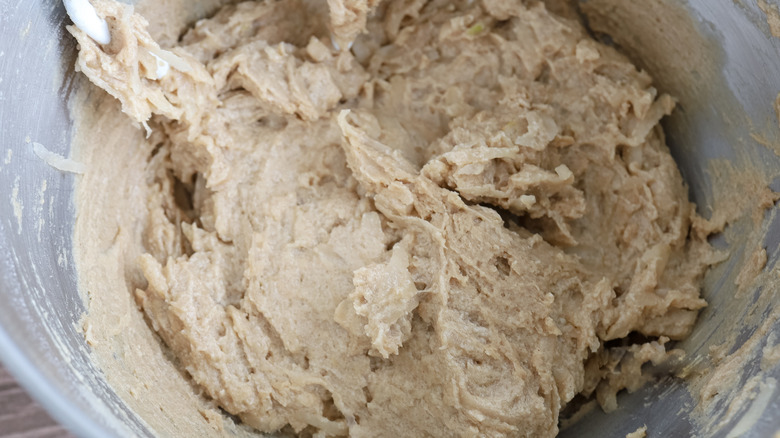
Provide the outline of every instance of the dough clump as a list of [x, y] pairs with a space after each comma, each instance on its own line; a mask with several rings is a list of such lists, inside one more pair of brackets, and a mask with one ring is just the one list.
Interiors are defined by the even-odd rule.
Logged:
[[[78, 69], [120, 101], [126, 114], [147, 128], [153, 149], [146, 170], [148, 187], [142, 256], [138, 261], [147, 283], [135, 296], [149, 322], [196, 385], [225, 410], [260, 431], [291, 430], [303, 436], [555, 436], [561, 409], [578, 394], [595, 395], [606, 409], [615, 408], [615, 391], [642, 385], [641, 364], [666, 358], [665, 342], [687, 336], [701, 307], [699, 281], [714, 257], [703, 233], [691, 228], [696, 213], [658, 122], [674, 109], [673, 99], [654, 90], [651, 78], [613, 49], [594, 41], [579, 22], [552, 15], [542, 3], [505, 0], [399, 0], [257, 1], [225, 6], [213, 17], [197, 22], [174, 47], [160, 48], [130, 6], [110, 0], [92, 1], [109, 24], [113, 41], [102, 47], [77, 28], [69, 28], [80, 44]], [[160, 55], [173, 62], [166, 76], [156, 75]]]

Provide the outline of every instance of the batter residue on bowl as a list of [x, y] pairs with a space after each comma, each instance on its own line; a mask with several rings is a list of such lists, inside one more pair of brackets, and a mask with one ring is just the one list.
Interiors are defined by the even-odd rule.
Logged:
[[296, 433], [326, 436], [555, 436], [560, 409], [577, 394], [595, 395], [606, 409], [615, 408], [615, 391], [641, 386], [640, 364], [664, 359], [666, 341], [686, 337], [705, 302], [699, 297], [699, 280], [714, 257], [657, 122], [673, 110], [673, 99], [654, 90], [651, 79], [613, 49], [594, 41], [579, 22], [552, 15], [540, 3], [503, 0], [461, 1], [291, 0], [247, 2], [229, 6], [191, 28], [176, 47], [161, 49], [146, 31], [146, 21], [128, 6], [109, 0], [92, 2], [110, 26], [112, 41], [101, 46], [75, 27], [70, 29], [80, 44], [78, 68], [122, 103], [123, 111], [147, 128], [153, 149], [145, 168], [127, 168], [121, 160], [109, 165], [117, 172], [143, 172], [147, 202], [132, 206], [143, 212], [140, 266], [146, 281], [134, 294], [150, 325], [203, 394], [250, 426], [269, 433], [290, 426]]

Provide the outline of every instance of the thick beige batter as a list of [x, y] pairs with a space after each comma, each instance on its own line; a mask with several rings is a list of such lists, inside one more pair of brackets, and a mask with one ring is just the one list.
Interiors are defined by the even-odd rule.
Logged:
[[[189, 30], [177, 47], [162, 51], [145, 30], [146, 21], [128, 7], [109, 0], [93, 1], [112, 28], [112, 43], [101, 47], [76, 28], [70, 29], [80, 43], [78, 67], [98, 86], [120, 100], [124, 111], [148, 130], [146, 146], [128, 142], [127, 147], [151, 150], [144, 168], [127, 168], [120, 159], [97, 167], [143, 175], [145, 202], [131, 207], [141, 229], [140, 257], [122, 268], [143, 312], [188, 377], [223, 409], [263, 432], [289, 427], [303, 434], [370, 436], [555, 436], [560, 409], [577, 394], [595, 395], [605, 408], [614, 408], [615, 391], [641, 385], [640, 364], [665, 358], [664, 342], [685, 337], [704, 302], [699, 296], [699, 279], [715, 257], [667, 147], [658, 121], [673, 109], [673, 99], [655, 92], [650, 79], [614, 50], [592, 40], [578, 22], [552, 15], [540, 4], [506, 0], [460, 1], [378, 1], [355, 0], [250, 2], [228, 7]], [[173, 65], [168, 75], [157, 79], [155, 52]], [[633, 334], [632, 338], [606, 350], [603, 343]], [[139, 265], [145, 278], [132, 278]]]

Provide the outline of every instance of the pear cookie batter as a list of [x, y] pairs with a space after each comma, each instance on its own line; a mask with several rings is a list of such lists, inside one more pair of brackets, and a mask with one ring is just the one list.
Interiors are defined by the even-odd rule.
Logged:
[[[292, 430], [306, 436], [555, 436], [561, 408], [577, 394], [595, 395], [606, 409], [615, 408], [615, 391], [642, 383], [641, 363], [664, 360], [666, 341], [686, 337], [704, 301], [699, 296], [699, 280], [714, 258], [703, 231], [691, 227], [696, 213], [665, 143], [659, 120], [673, 110], [673, 98], [656, 93], [649, 78], [613, 49], [593, 41], [578, 22], [552, 15], [539, 3], [508, 0], [457, 1], [295, 0], [246, 2], [228, 6], [189, 29], [177, 46], [162, 50], [146, 30], [147, 23], [128, 6], [109, 0], [92, 2], [111, 27], [111, 43], [101, 46], [75, 27], [70, 29], [80, 44], [78, 68], [122, 103], [123, 111], [147, 129], [154, 150], [145, 169], [115, 169], [146, 174], [141, 266], [146, 281], [135, 292], [139, 306], [187, 375], [224, 409], [260, 431]], [[633, 334], [645, 341], [605, 349], [605, 342]], [[161, 75], [160, 59], [171, 64]]]

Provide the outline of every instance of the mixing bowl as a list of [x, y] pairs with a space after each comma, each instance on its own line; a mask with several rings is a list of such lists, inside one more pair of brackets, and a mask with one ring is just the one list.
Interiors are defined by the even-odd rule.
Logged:
[[[618, 411], [606, 415], [598, 409], [580, 412], [579, 419], [562, 431], [563, 436], [622, 436], [646, 424], [649, 436], [773, 436], [780, 431], [780, 368], [773, 358], [780, 333], [777, 266], [780, 225], [774, 208], [739, 214], [762, 183], [779, 190], [773, 179], [780, 174], [780, 133], [776, 101], [780, 87], [780, 15], [776, 0], [620, 0], [589, 0], [578, 3], [581, 15], [597, 38], [616, 45], [657, 79], [657, 88], [679, 98], [678, 110], [663, 122], [670, 147], [703, 217], [720, 214], [733, 219], [724, 233], [712, 239], [713, 245], [728, 252], [729, 257], [708, 272], [702, 294], [710, 304], [701, 313], [693, 334], [675, 347], [685, 350], [685, 358], [656, 372], [662, 377], [632, 394], [620, 394]], [[62, 424], [82, 437], [153, 436], [169, 434], [154, 427], [115, 392], [93, 360], [79, 321], [85, 310], [74, 265], [73, 228], [77, 215], [72, 198], [77, 176], [56, 171], [33, 152], [34, 142], [66, 157], [70, 152], [73, 127], [69, 106], [84, 81], [73, 69], [76, 45], [63, 26], [70, 23], [59, 0], [0, 0], [0, 267], [0, 359], [25, 388]], [[767, 249], [766, 267], [749, 275], [751, 258], [761, 246]], [[706, 404], [700, 403], [700, 389], [707, 385], [721, 393]], [[566, 11], [566, 3], [551, 1], [551, 7]]]

